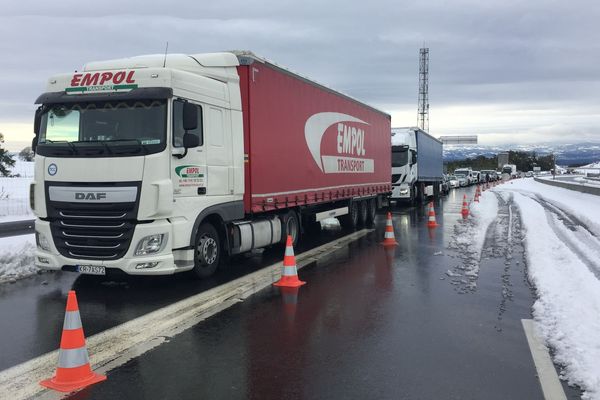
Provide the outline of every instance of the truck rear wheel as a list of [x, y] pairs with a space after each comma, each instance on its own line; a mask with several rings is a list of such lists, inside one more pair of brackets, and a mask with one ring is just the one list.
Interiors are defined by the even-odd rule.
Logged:
[[365, 226], [367, 222], [367, 216], [368, 212], [367, 205], [367, 201], [365, 200], [361, 200], [358, 205], [359, 212], [358, 217], [358, 225], [361, 226]]
[[196, 277], [201, 278], [206, 278], [214, 274], [219, 264], [221, 249], [219, 235], [211, 223], [204, 223], [199, 228], [196, 237], [194, 252], [194, 265], [193, 272]]
[[367, 225], [371, 226], [372, 225], [374, 224], [376, 216], [377, 208], [377, 201], [376, 197], [371, 199], [367, 200]]
[[352, 230], [356, 228], [358, 224], [358, 216], [359, 212], [358, 207], [358, 202], [350, 202], [349, 206], [349, 213], [343, 216], [339, 217], [340, 225], [345, 229]]

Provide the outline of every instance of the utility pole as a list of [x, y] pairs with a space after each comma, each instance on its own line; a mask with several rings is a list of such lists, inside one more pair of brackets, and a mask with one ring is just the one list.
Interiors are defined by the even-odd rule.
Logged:
[[429, 62], [429, 48], [420, 48], [419, 75], [418, 109], [418, 117], [417, 126], [427, 133], [429, 130], [429, 111], [428, 88]]

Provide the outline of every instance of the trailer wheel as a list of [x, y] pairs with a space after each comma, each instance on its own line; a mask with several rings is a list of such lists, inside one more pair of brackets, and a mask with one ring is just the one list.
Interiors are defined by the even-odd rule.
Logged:
[[358, 205], [359, 212], [358, 215], [358, 225], [361, 226], [365, 226], [367, 222], [368, 214], [367, 200], [361, 200]]
[[197, 278], [206, 278], [214, 274], [219, 264], [221, 249], [219, 235], [211, 223], [203, 223], [198, 229], [196, 237], [194, 252], [194, 265], [193, 272]]
[[291, 235], [292, 239], [292, 243], [295, 248], [300, 238], [300, 224], [298, 216], [296, 212], [290, 209], [282, 218], [283, 228], [283, 238], [282, 238], [284, 245], [287, 235]]
[[377, 201], [376, 197], [371, 199], [367, 200], [368, 207], [367, 214], [367, 223], [370, 227], [374, 224], [376, 216], [377, 208]]
[[359, 216], [358, 203], [353, 201], [349, 205], [349, 213], [345, 215], [338, 218], [342, 227], [348, 230], [353, 230], [357, 227], [358, 223]]

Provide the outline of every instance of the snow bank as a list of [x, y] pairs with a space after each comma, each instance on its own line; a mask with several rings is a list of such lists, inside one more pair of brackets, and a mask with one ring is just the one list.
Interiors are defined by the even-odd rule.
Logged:
[[459, 219], [454, 226], [454, 232], [448, 244], [448, 248], [455, 250], [462, 260], [462, 264], [454, 268], [453, 274], [448, 276], [455, 277], [464, 276], [467, 280], [453, 279], [453, 284], [462, 284], [466, 285], [459, 291], [475, 290], [479, 271], [482, 251], [487, 231], [490, 224], [496, 219], [498, 212], [498, 201], [495, 195], [489, 191], [482, 193], [478, 203], [470, 203], [470, 216], [466, 219]]
[[[549, 224], [546, 213], [541, 205], [531, 198], [515, 193], [514, 198], [520, 209], [525, 231], [525, 245], [528, 264], [528, 273], [531, 283], [535, 286], [538, 297], [533, 307], [533, 314], [542, 335], [546, 341], [555, 351], [554, 360], [565, 367], [561, 375], [571, 384], [579, 385], [585, 392], [583, 399], [600, 399], [600, 341], [598, 337], [600, 330], [600, 282], [590, 270], [555, 233]], [[586, 203], [579, 193], [553, 187], [549, 189], [535, 187], [548, 194], [555, 200], [559, 195], [554, 192], [567, 191], [568, 197], [563, 195], [561, 203], [569, 203], [572, 197], [579, 197], [574, 203], [581, 205]], [[592, 219], [598, 219], [598, 209], [594, 199], [589, 198], [586, 207], [582, 207], [577, 215], [586, 215]], [[562, 223], [553, 214], [552, 217], [559, 227]], [[516, 189], [522, 185], [512, 185]]]
[[33, 234], [4, 238], [0, 238], [0, 283], [11, 282], [37, 273], [39, 270], [34, 264], [35, 239]]
[[473, 243], [480, 257], [484, 243], [488, 226], [497, 218], [498, 210], [498, 202], [496, 196], [490, 191], [484, 191], [481, 196], [478, 203], [472, 203], [470, 208], [472, 219], [474, 222], [475, 229]]

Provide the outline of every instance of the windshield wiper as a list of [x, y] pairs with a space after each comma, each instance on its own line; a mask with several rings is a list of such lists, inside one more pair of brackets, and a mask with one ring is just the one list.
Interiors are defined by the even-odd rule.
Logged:
[[71, 148], [72, 152], [74, 155], [78, 155], [79, 154], [75, 146], [72, 142], [65, 140], [56, 140], [58, 141], [50, 140], [45, 140], [45, 143], [65, 143]]
[[71, 143], [78, 143], [76, 144], [85, 143], [98, 143], [102, 144], [108, 154], [112, 155], [113, 153], [113, 152], [107, 144], [106, 141], [100, 140], [90, 140], [86, 141], [75, 141]]
[[138, 145], [140, 149], [144, 151], [145, 155], [149, 154], [148, 153], [148, 149], [145, 144], [142, 143], [141, 140], [134, 138], [130, 138], [132, 139], [115, 139], [108, 141], [107, 142], [107, 143], [124, 142], [134, 142]]

